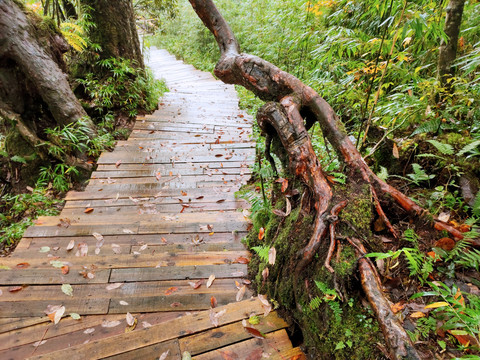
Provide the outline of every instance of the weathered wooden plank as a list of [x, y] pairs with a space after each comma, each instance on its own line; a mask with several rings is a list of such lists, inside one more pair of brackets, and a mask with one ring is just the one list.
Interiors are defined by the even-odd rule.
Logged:
[[213, 274], [218, 278], [232, 278], [241, 277], [247, 274], [247, 265], [243, 264], [221, 264], [217, 265], [198, 265], [177, 267], [143, 268], [136, 267], [126, 268], [113, 268], [111, 273], [110, 282], [146, 281], [165, 280], [172, 279], [170, 280], [197, 279], [204, 279]]
[[[32, 357], [32, 359], [67, 359], [71, 360], [93, 358], [102, 358], [115, 355], [142, 347], [159, 343], [170, 340], [189, 334], [194, 334], [213, 327], [209, 318], [209, 311], [204, 311], [196, 314], [188, 315], [164, 323], [135, 331], [80, 345], [72, 346], [68, 348], [42, 355]], [[258, 299], [252, 299], [227, 305], [216, 309], [217, 313], [225, 309], [226, 311], [224, 315], [219, 317], [219, 325], [223, 325], [240, 321], [245, 318], [247, 318], [252, 314], [258, 314], [263, 313], [263, 307]], [[122, 343], [122, 347], [117, 345]]]
[[178, 340], [172, 340], [137, 349], [116, 355], [103, 358], [110, 360], [130, 360], [135, 359], [150, 360], [157, 360], [163, 353], [168, 353], [166, 359], [182, 359], [182, 354], [179, 347]]
[[[244, 329], [242, 322], [235, 323], [216, 328], [194, 335], [181, 338], [179, 342], [181, 352], [187, 351], [193, 356], [227, 346], [245, 340], [250, 339], [251, 335]], [[260, 323], [257, 325], [248, 325], [265, 334], [279, 330], [287, 327], [288, 325], [284, 320], [280, 318], [276, 312], [272, 312], [266, 317], [259, 317]]]
[[[13, 268], [10, 270], [0, 270], [0, 285], [26, 285], [49, 284], [75, 284], [98, 283], [104, 283], [108, 282], [110, 275], [110, 269], [97, 269], [95, 272], [95, 277], [91, 279], [82, 275], [77, 271], [71, 271], [67, 274], [63, 274], [61, 269], [51, 267], [48, 269], [41, 269], [35, 268], [19, 269]], [[30, 261], [30, 256], [29, 258], [19, 259], [17, 261], [23, 260]]]
[[52, 300], [43, 300], [39, 299], [34, 301], [0, 301], [0, 317], [12, 317], [12, 315], [19, 317], [38, 317], [45, 313], [45, 311], [49, 305], [62, 305], [65, 306], [67, 312], [74, 312], [82, 315], [95, 314], [106, 314], [108, 311], [109, 303], [109, 299], [68, 299], [56, 304], [52, 304]]
[[[0, 334], [7, 333], [11, 331], [27, 328], [31, 328], [36, 325], [41, 323], [50, 322], [50, 319], [44, 316], [41, 317], [17, 318], [0, 318]], [[0, 344], [4, 345], [3, 337], [0, 337]], [[9, 346], [5, 346], [8, 348]]]
[[[22, 338], [24, 345], [17, 344], [17, 346], [8, 348], [7, 350], [0, 350], [0, 359], [13, 359], [23, 360], [32, 356], [44, 354], [74, 346], [80, 346], [85, 343], [92, 342], [125, 333], [126, 326], [125, 315], [96, 315], [82, 316], [81, 320], [71, 324], [72, 319], [64, 318], [56, 325], [51, 324], [45, 325], [31, 329], [25, 329], [26, 333]], [[138, 321], [137, 330], [147, 326], [160, 324], [177, 318], [183, 315], [181, 312], [163, 312], [159, 313], [134, 314]], [[93, 359], [94, 357], [86, 356], [85, 359]]]
[[[223, 265], [234, 262], [240, 257], [249, 257], [248, 251], [232, 251], [193, 253], [186, 252], [180, 253], [130, 254], [115, 254], [113, 250], [109, 249], [110, 254], [103, 255], [108, 249], [102, 249], [106, 251], [98, 255], [90, 255], [83, 257], [58, 258], [54, 261], [60, 261], [69, 266], [71, 271], [81, 271], [84, 266], [93, 266], [97, 269], [132, 268], [136, 267], [177, 266]], [[33, 258], [28, 259], [16, 258], [0, 258], [0, 265], [5, 266], [14, 267], [20, 262], [29, 262], [31, 268], [52, 268], [51, 257]]]
[[267, 334], [265, 339], [252, 339], [218, 349], [199, 355], [194, 358], [197, 360], [223, 360], [226, 358], [233, 358], [241, 360], [254, 359], [260, 359], [264, 358], [274, 360], [284, 360], [285, 358], [283, 354], [291, 349], [291, 343], [285, 330], [281, 330]]

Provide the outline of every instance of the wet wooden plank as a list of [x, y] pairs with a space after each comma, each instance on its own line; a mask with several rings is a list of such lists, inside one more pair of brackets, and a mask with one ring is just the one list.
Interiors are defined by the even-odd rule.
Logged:
[[[181, 338], [179, 343], [182, 353], [187, 350], [193, 356], [227, 346], [245, 340], [250, 339], [251, 335], [244, 329], [242, 322], [235, 323], [216, 328], [194, 335]], [[260, 316], [259, 319], [260, 323], [256, 325], [248, 325], [265, 334], [267, 334], [287, 327], [288, 325], [284, 320], [280, 318], [276, 312], [272, 312], [266, 317]]]
[[116, 355], [103, 358], [110, 360], [129, 360], [133, 359], [152, 360], [157, 360], [162, 354], [167, 353], [166, 359], [182, 359], [182, 354], [179, 347], [178, 340], [173, 340], [151, 345], [152, 346], [143, 347], [130, 351]]
[[68, 299], [61, 302], [52, 304], [52, 300], [45, 300], [40, 299], [33, 301], [0, 301], [0, 317], [12, 317], [12, 315], [19, 317], [36, 317], [44, 315], [46, 310], [49, 305], [63, 305], [68, 313], [73, 312], [83, 315], [94, 314], [104, 314], [108, 313], [109, 299]]
[[[210, 316], [208, 311], [204, 311], [196, 314], [188, 315], [158, 325], [154, 325], [148, 328], [103, 339], [97, 341], [75, 346], [43, 355], [31, 357], [34, 359], [66, 359], [73, 360], [91, 358], [102, 358], [115, 355], [142, 347], [168, 341], [183, 336], [200, 332], [209, 329], [213, 327], [210, 321]], [[216, 313], [226, 309], [225, 314], [218, 318], [219, 325], [223, 325], [240, 321], [248, 317], [252, 314], [258, 314], [263, 313], [263, 307], [258, 299], [251, 299], [217, 308]], [[122, 344], [121, 348], [117, 344]]]
[[[50, 268], [46, 269], [31, 268], [23, 269], [0, 270], [0, 285], [10, 285], [8, 286], [19, 285], [56, 284], [76, 284], [99, 283], [104, 283], [108, 282], [110, 275], [110, 269], [99, 269], [95, 271], [95, 277], [92, 279], [85, 277], [77, 271], [72, 270], [65, 274], [62, 273], [62, 269], [54, 268], [50, 265]], [[21, 260], [30, 261], [30, 258], [16, 260]], [[3, 291], [8, 291], [8, 288], [3, 288]], [[3, 295], [0, 300], [4, 299]], [[17, 261], [13, 261], [13, 264]]]

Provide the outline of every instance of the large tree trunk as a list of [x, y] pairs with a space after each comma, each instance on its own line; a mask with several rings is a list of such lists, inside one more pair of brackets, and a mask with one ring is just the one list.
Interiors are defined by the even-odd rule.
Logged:
[[133, 7], [132, 0], [82, 0], [82, 4], [86, 5], [92, 8], [90, 13], [92, 21], [97, 25], [90, 30], [90, 37], [93, 42], [101, 46], [101, 58], [122, 57], [136, 62], [137, 66], [144, 68], [143, 56], [141, 52], [139, 37], [137, 32]]
[[31, 82], [47, 105], [56, 122], [60, 125], [66, 125], [84, 118], [93, 131], [94, 127], [92, 122], [88, 120], [87, 115], [80, 103], [73, 93], [67, 80], [67, 76], [37, 40], [32, 26], [23, 12], [13, 0], [0, 0], [0, 57], [14, 61], [27, 78]]
[[[290, 171], [305, 184], [313, 196], [316, 214], [312, 235], [296, 261], [294, 286], [302, 283], [301, 275], [314, 258], [323, 241], [331, 242], [325, 266], [330, 272], [334, 271], [328, 264], [336, 242], [335, 227], [338, 215], [346, 205], [342, 200], [336, 205], [332, 200], [339, 201], [327, 180], [313, 149], [307, 130], [317, 121], [325, 137], [331, 144], [350, 171], [349, 181], [365, 185], [370, 189], [373, 205], [379, 217], [394, 237], [398, 237], [397, 232], [388, 219], [381, 206], [380, 197], [385, 201], [394, 201], [410, 214], [418, 217], [426, 215], [438, 230], [447, 230], [457, 239], [463, 238], [461, 233], [447, 224], [435, 219], [401, 192], [378, 178], [368, 166], [345, 132], [339, 119], [330, 105], [311, 88], [292, 75], [281, 70], [267, 61], [255, 56], [240, 53], [240, 47], [232, 31], [211, 0], [189, 0], [194, 9], [205, 25], [214, 35], [220, 49], [221, 57], [215, 68], [215, 75], [226, 83], [241, 85], [255, 93], [261, 99], [270, 102], [258, 111], [257, 121], [262, 131], [268, 139], [275, 138], [283, 145], [283, 151], [287, 154]], [[407, 334], [393, 313], [383, 292], [374, 266], [370, 263], [362, 260], [359, 267], [363, 288], [368, 297], [384, 335], [390, 358], [420, 359]], [[365, 251], [361, 243], [352, 239], [348, 239], [358, 252], [359, 256], [363, 256]]]
[[464, 8], [465, 0], [450, 0], [446, 10], [445, 29], [445, 33], [449, 39], [446, 43], [443, 39], [439, 49], [438, 72], [438, 77], [442, 85], [448, 89], [452, 89], [447, 80], [453, 77], [455, 72], [453, 66], [457, 53], [457, 47]]

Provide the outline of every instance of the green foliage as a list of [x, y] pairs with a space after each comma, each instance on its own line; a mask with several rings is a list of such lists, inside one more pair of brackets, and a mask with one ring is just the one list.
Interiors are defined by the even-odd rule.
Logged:
[[264, 263], [268, 263], [269, 255], [269, 253], [270, 247], [267, 245], [263, 246], [257, 246], [250, 248], [255, 251], [259, 257]]
[[101, 77], [96, 73], [87, 73], [84, 79], [77, 79], [77, 82], [81, 84], [92, 101], [92, 104], [99, 113], [115, 110], [120, 110], [132, 117], [136, 116], [138, 109], [143, 109], [149, 111], [156, 109], [158, 99], [166, 90], [165, 84], [155, 79], [150, 69], [143, 70], [135, 66], [130, 60], [119, 58], [110, 58], [97, 61], [97, 65], [104, 71], [106, 75]]
[[78, 175], [78, 170], [73, 166], [68, 166], [65, 164], [62, 163], [54, 165], [40, 168], [39, 177], [37, 181], [37, 186], [42, 187], [46, 187], [51, 182], [53, 189], [59, 192], [66, 192], [70, 189], [72, 182], [72, 178], [74, 175]]
[[26, 228], [33, 224], [32, 220], [39, 216], [52, 216], [57, 215], [59, 211], [55, 206], [61, 202], [54, 198], [51, 192], [45, 188], [37, 187], [31, 193], [27, 193], [16, 195], [5, 194], [0, 199], [0, 205], [3, 210], [0, 214], [0, 244], [6, 245], [10, 245], [21, 239]]
[[315, 283], [318, 289], [322, 292], [323, 296], [319, 298], [319, 296], [315, 297], [310, 301], [309, 306], [311, 310], [316, 310], [320, 307], [321, 303], [326, 302], [330, 308], [332, 312], [334, 320], [338, 323], [342, 320], [343, 309], [342, 309], [340, 304], [337, 300], [338, 296], [337, 292], [333, 289], [331, 289], [323, 282], [315, 280]]

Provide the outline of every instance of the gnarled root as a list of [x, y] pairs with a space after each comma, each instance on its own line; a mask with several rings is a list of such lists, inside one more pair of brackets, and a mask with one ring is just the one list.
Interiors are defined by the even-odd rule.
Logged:
[[387, 346], [389, 354], [391, 359], [421, 359], [414, 347], [408, 335], [399, 321], [391, 309], [389, 302], [382, 291], [381, 284], [377, 271], [370, 259], [364, 257], [366, 251], [361, 242], [357, 239], [351, 238], [347, 238], [350, 244], [355, 247], [356, 254], [359, 258], [359, 270], [361, 277], [361, 281], [363, 289], [375, 314], [384, 336]]

